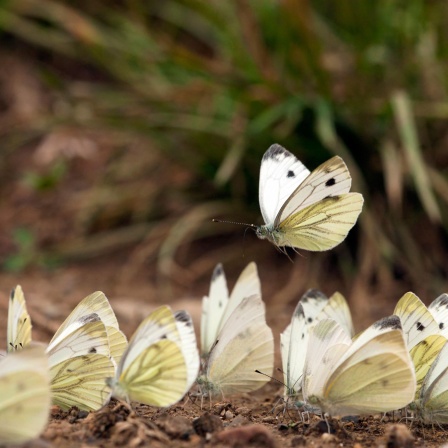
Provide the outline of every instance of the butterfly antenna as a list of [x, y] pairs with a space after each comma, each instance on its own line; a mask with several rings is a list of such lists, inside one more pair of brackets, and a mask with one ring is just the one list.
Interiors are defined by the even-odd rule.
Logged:
[[216, 222], [230, 224], [247, 226], [251, 228], [257, 229], [256, 228], [258, 227], [254, 224], [251, 224], [239, 222], [230, 221], [226, 220], [212, 219], [212, 222]]
[[287, 388], [288, 388], [284, 383], [276, 378], [266, 374], [258, 370], [255, 370], [256, 373], [263, 375], [279, 383], [283, 386]]

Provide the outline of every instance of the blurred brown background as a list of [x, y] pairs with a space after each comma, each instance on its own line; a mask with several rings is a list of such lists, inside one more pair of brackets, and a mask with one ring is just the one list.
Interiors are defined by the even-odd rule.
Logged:
[[[271, 322], [279, 331], [285, 326], [293, 306], [307, 288], [316, 287], [331, 295], [337, 288], [349, 299], [358, 329], [392, 311], [398, 298], [411, 289], [427, 303], [447, 290], [448, 120], [447, 36], [448, 2], [380, 0], [375, 2], [282, 0], [222, 1], [174, 0], [160, 2], [141, 0], [77, 2], [38, 0], [14, 0], [0, 4], [0, 284], [0, 329], [5, 327], [8, 291], [18, 282], [23, 285], [38, 336], [47, 340], [77, 302], [94, 290], [103, 290], [110, 299], [128, 335], [154, 304], [169, 303], [199, 316], [201, 296], [206, 294], [214, 264], [223, 261], [230, 285], [249, 260], [257, 261]], [[366, 202], [360, 221], [343, 244], [328, 253], [290, 253], [294, 262], [242, 227], [211, 223], [212, 217], [261, 224], [258, 202], [258, 174], [262, 154], [274, 141], [284, 145], [312, 169], [336, 153], [345, 158], [354, 179], [353, 190], [363, 192]]]

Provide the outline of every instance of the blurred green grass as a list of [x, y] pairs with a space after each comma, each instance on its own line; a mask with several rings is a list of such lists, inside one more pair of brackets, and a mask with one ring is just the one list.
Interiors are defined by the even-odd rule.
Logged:
[[[353, 191], [362, 191], [367, 202], [358, 229], [348, 240], [350, 257], [344, 248], [329, 254], [347, 275], [361, 274], [367, 284], [403, 277], [412, 287], [424, 279], [438, 293], [446, 275], [448, 179], [447, 118], [448, 3], [444, 2], [381, 0], [376, 1], [236, 0], [232, 2], [189, 0], [150, 2], [143, 0], [79, 2], [36, 0], [15, 0], [0, 3], [0, 28], [5, 48], [33, 62], [51, 104], [31, 119], [0, 127], [5, 150], [12, 151], [67, 126], [81, 132], [100, 132], [112, 135], [119, 155], [137, 141], [187, 169], [191, 176], [178, 215], [162, 212], [155, 205], [153, 211], [131, 206], [127, 222], [131, 229], [147, 221], [148, 227], [136, 233], [150, 245], [138, 255], [142, 258], [156, 252], [162, 272], [184, 242], [234, 231], [220, 226], [211, 229], [203, 223], [213, 217], [258, 221], [258, 173], [261, 156], [271, 143], [278, 142], [293, 152], [311, 169], [334, 154], [342, 155], [354, 177]], [[111, 183], [100, 185], [109, 201], [117, 200]], [[125, 169], [132, 172], [139, 160], [124, 159]], [[92, 204], [87, 202], [80, 213], [92, 214], [84, 220], [93, 220]], [[113, 230], [117, 220], [102, 222], [102, 230]], [[58, 253], [69, 258], [70, 241]], [[151, 232], [161, 243], [153, 246]]]

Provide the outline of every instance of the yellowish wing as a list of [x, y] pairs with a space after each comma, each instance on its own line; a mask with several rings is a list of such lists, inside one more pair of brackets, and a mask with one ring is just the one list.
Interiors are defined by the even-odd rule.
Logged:
[[276, 238], [278, 246], [289, 246], [310, 251], [323, 251], [331, 249], [342, 242], [356, 222], [361, 212], [364, 200], [362, 195], [358, 193], [347, 193], [339, 196], [331, 197], [326, 198], [303, 209], [288, 217], [280, 223], [277, 232]]
[[100, 409], [110, 398], [111, 390], [106, 384], [106, 378], [114, 377], [115, 373], [115, 367], [114, 362], [110, 357], [100, 354], [89, 354], [70, 358], [63, 361], [51, 368], [51, 389], [53, 397], [53, 403], [58, 405], [65, 410], [73, 406], [89, 411], [94, 411]]
[[416, 378], [417, 382], [416, 399], [419, 397], [421, 388], [426, 376], [434, 361], [444, 346], [448, 339], [440, 335], [431, 335], [419, 343], [410, 350], [410, 354], [415, 368]]
[[127, 342], [126, 336], [120, 331], [117, 319], [113, 310], [109, 302], [104, 293], [100, 291], [96, 291], [83, 299], [75, 308], [66, 319], [55, 334], [53, 340], [58, 338], [70, 325], [81, 320], [86, 316], [95, 313], [100, 317], [106, 327], [107, 332], [110, 340], [109, 342], [112, 355], [115, 361], [118, 364], [126, 346]]
[[48, 421], [51, 399], [49, 381], [48, 361], [43, 347], [36, 346], [24, 349], [17, 353], [10, 353], [0, 361], [0, 444], [17, 444], [25, 442], [39, 436]]
[[29, 313], [27, 311], [25, 299], [21, 286], [17, 285], [11, 292], [10, 296], [8, 312], [7, 343], [7, 348], [8, 352], [20, 349], [31, 344], [31, 335], [32, 325]]
[[136, 401], [149, 405], [163, 407], [169, 406], [177, 402], [184, 396], [187, 384], [187, 368], [184, 357], [181, 350], [177, 344], [170, 340], [164, 339], [154, 343], [145, 349], [137, 356], [133, 360], [121, 374], [117, 385], [113, 394], [119, 398]]

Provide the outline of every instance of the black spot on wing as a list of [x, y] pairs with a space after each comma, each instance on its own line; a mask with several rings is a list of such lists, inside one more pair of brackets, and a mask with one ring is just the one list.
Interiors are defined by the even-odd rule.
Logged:
[[336, 182], [334, 178], [331, 178], [327, 180], [325, 184], [325, 186], [329, 187], [335, 185]]
[[295, 176], [295, 175], [294, 171], [290, 170], [289, 170], [287, 174], [287, 177], [290, 178], [294, 178]]
[[95, 322], [97, 322], [101, 320], [98, 314], [94, 313], [91, 313], [91, 314], [84, 316], [82, 316], [79, 320], [80, 323], [84, 325], [88, 323]]
[[426, 328], [421, 322], [417, 322], [416, 325], [416, 327], [418, 331], [422, 331]]
[[442, 329], [440, 330], [444, 329], [444, 323], [442, 322], [440, 323], [439, 324], [439, 329]]
[[16, 287], [14, 287], [11, 291], [10, 295], [10, 299], [13, 300], [14, 300]]
[[161, 337], [162, 341], [164, 339], [167, 339], [167, 335], [165, 334], [164, 333]]
[[387, 328], [394, 329], [402, 329], [401, 322], [398, 316], [394, 315], [393, 315], [381, 319], [374, 324], [374, 328], [382, 330]]
[[175, 317], [176, 321], [182, 322], [186, 324], [187, 326], [191, 326], [191, 321], [189, 316], [186, 311], [182, 310], [181, 311], [177, 311], [175, 314]]
[[220, 262], [215, 268], [212, 275], [212, 282], [218, 278], [220, 276], [224, 274], [223, 266]]
[[301, 303], [300, 302], [296, 308], [295, 313], [295, 315], [299, 317], [302, 316], [304, 317], [304, 312], [303, 307]]
[[314, 320], [310, 317], [308, 317], [307, 320], [308, 323], [312, 323], [313, 321]]
[[97, 353], [97, 349], [95, 347], [91, 347], [88, 351], [88, 353]]

